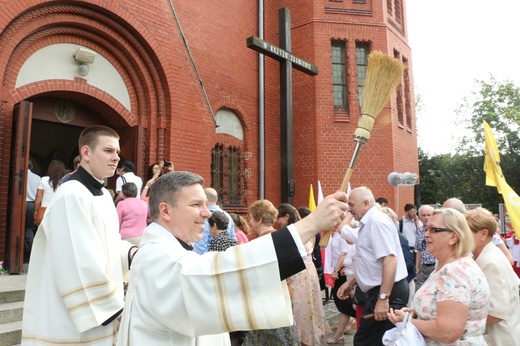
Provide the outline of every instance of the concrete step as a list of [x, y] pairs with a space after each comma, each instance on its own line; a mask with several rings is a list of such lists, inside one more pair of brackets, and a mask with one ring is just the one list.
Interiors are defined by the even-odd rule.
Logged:
[[5, 346], [20, 345], [21, 341], [21, 334], [23, 310], [23, 302], [25, 294], [26, 279], [27, 275], [24, 274], [20, 275], [0, 275], [0, 346]]
[[25, 294], [25, 290], [23, 289], [16, 289], [14, 290], [0, 291], [0, 304], [16, 302], [23, 301], [24, 299]]
[[23, 316], [23, 309], [24, 301], [16, 301], [18, 302], [6, 303], [0, 304], [0, 324], [13, 322], [16, 321], [21, 321]]
[[8, 346], [17, 345], [21, 343], [21, 335], [22, 321], [16, 321], [14, 322], [0, 324], [0, 346]]

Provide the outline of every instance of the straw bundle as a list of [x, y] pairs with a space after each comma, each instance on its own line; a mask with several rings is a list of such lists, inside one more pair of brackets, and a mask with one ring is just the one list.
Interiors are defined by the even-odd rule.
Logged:
[[[404, 64], [399, 60], [389, 56], [381, 52], [375, 51], [369, 54], [368, 60], [367, 73], [361, 101], [361, 107], [362, 113], [358, 122], [358, 126], [354, 134], [354, 139], [357, 143], [348, 168], [346, 172], [340, 188], [341, 191], [346, 191], [349, 182], [353, 172], [355, 162], [362, 144], [367, 143], [370, 137], [371, 131], [377, 117], [401, 81], [403, 72], [405, 68]], [[320, 246], [327, 246], [330, 236], [330, 232], [325, 232], [320, 242]]]
[[369, 54], [366, 79], [361, 101], [361, 105], [362, 115], [358, 122], [358, 126], [355, 132], [355, 137], [362, 139], [366, 143], [369, 139], [372, 128], [377, 117], [383, 108], [387, 103], [391, 95], [400, 83], [402, 78], [403, 72], [405, 68], [404, 64], [400, 60], [376, 51]]

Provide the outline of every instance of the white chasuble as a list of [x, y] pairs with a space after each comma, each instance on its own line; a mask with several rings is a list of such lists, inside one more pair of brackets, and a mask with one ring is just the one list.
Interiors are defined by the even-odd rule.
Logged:
[[117, 332], [116, 323], [112, 322], [105, 326], [100, 326], [123, 308], [123, 269], [131, 243], [121, 240], [119, 233], [118, 217], [110, 194], [103, 188], [103, 196], [94, 196], [84, 185], [77, 181], [69, 181], [58, 188], [46, 212], [44, 219], [35, 236], [28, 271], [22, 333], [22, 345], [82, 344], [87, 345], [114, 345]]
[[125, 307], [118, 338], [118, 345], [229, 345], [229, 338], [225, 332], [240, 330], [266, 329], [292, 325], [292, 312], [290, 300], [285, 280], [281, 283], [277, 258], [271, 236], [261, 237], [249, 243], [232, 247], [224, 252], [209, 252], [202, 255], [184, 249], [177, 239], [160, 225], [153, 223], [145, 230], [139, 249], [132, 262], [132, 267]]

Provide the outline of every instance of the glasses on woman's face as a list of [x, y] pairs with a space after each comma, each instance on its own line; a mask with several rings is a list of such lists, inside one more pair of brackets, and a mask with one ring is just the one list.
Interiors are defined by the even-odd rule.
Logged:
[[433, 227], [429, 226], [426, 228], [428, 232], [432, 233], [432, 232], [436, 233], [445, 232], [452, 232], [452, 230], [445, 228]]

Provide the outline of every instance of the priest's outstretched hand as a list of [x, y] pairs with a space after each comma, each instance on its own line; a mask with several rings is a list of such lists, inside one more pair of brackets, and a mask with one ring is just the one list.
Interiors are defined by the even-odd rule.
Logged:
[[330, 231], [339, 225], [345, 216], [345, 212], [347, 209], [347, 195], [343, 192], [339, 191], [331, 195], [327, 196], [324, 200], [320, 202], [317, 208], [307, 217], [295, 223], [297, 229], [304, 244], [321, 231]]

